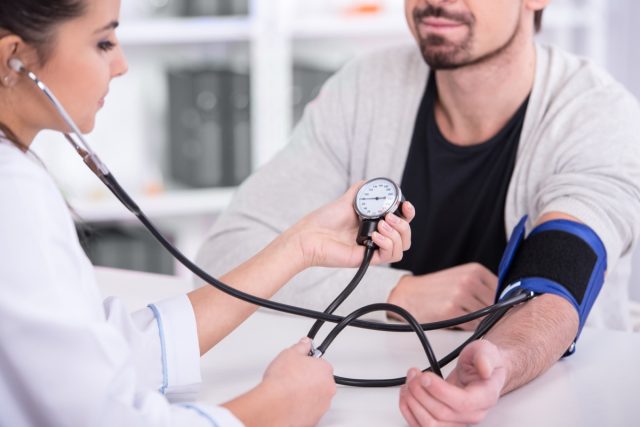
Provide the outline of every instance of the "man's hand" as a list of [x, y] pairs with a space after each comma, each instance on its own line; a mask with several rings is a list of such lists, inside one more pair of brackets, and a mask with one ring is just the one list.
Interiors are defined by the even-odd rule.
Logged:
[[[399, 305], [407, 310], [422, 323], [444, 320], [463, 315], [473, 312], [493, 304], [497, 285], [497, 277], [490, 271], [478, 263], [472, 263], [421, 276], [404, 276], [391, 293], [388, 300], [389, 303]], [[465, 330], [475, 330], [480, 320], [476, 320], [459, 326]]]
[[427, 427], [464, 426], [481, 422], [485, 417], [489, 409], [496, 405], [506, 381], [505, 361], [499, 349], [489, 341], [481, 340], [470, 344], [461, 353], [456, 367], [446, 381], [431, 373], [423, 373], [414, 368], [408, 372], [406, 384], [401, 387], [399, 407], [404, 417], [411, 427]]

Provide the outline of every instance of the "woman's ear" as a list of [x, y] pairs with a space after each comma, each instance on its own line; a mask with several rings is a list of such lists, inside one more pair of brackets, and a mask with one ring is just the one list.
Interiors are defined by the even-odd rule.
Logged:
[[21, 38], [15, 35], [8, 35], [0, 38], [0, 85], [7, 87], [11, 87], [14, 86], [18, 78], [18, 72], [10, 64], [11, 59], [15, 58], [20, 59], [17, 55], [21, 45], [24, 46], [24, 43]]

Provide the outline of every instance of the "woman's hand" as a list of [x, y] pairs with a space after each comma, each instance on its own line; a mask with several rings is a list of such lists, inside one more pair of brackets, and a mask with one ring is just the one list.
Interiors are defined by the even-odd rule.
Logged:
[[248, 427], [258, 426], [262, 427], [297, 426], [312, 426], [317, 424], [320, 419], [329, 408], [332, 399], [336, 392], [336, 385], [333, 378], [333, 370], [330, 364], [323, 360], [310, 357], [311, 341], [307, 338], [303, 338], [300, 342], [280, 353], [267, 368], [262, 383], [248, 393], [224, 405], [230, 410]]
[[324, 360], [308, 356], [311, 349], [311, 340], [305, 337], [295, 345], [281, 352], [268, 367], [264, 374], [263, 385], [270, 388], [271, 392], [281, 395], [288, 405], [287, 416], [288, 414], [287, 425], [298, 425], [303, 426], [316, 424], [324, 413], [329, 409], [331, 401], [336, 392], [336, 386], [333, 376], [333, 367]]
[[[359, 221], [352, 205], [355, 196], [362, 183], [358, 183], [337, 200], [309, 214], [250, 259], [222, 277], [222, 281], [243, 292], [263, 298], [271, 298], [284, 284], [301, 271], [310, 266], [343, 267], [357, 267], [362, 263], [364, 256], [364, 247], [356, 244]], [[224, 294], [213, 287], [206, 286], [189, 293], [189, 298], [195, 312], [201, 354], [205, 353], [251, 314], [257, 307]], [[372, 263], [387, 263], [400, 260], [403, 251], [409, 248], [411, 235], [408, 221], [414, 218], [414, 209], [409, 203], [403, 203], [403, 215], [407, 220], [390, 215], [378, 224], [378, 232], [373, 232], [373, 241], [381, 248], [374, 253]]]
[[[362, 262], [364, 254], [364, 247], [357, 244], [356, 240], [359, 224], [359, 219], [353, 208], [353, 201], [358, 190], [365, 181], [361, 181], [350, 188], [345, 194], [335, 201], [320, 208], [306, 216], [285, 233], [289, 238], [298, 239], [298, 244], [303, 255], [305, 267], [315, 266], [334, 267], [357, 267]], [[402, 258], [402, 252], [410, 248], [411, 240], [411, 233], [409, 222], [415, 217], [415, 208], [409, 203], [405, 201], [402, 205], [402, 214], [405, 218], [390, 214], [378, 223], [377, 231], [373, 233], [372, 240], [379, 248], [375, 253], [371, 263], [376, 264], [396, 262]]]

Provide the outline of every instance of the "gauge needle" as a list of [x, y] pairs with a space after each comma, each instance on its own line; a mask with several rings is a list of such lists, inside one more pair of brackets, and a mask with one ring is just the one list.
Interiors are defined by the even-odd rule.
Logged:
[[378, 200], [385, 199], [385, 197], [374, 197], [370, 198], [361, 198], [361, 200]]

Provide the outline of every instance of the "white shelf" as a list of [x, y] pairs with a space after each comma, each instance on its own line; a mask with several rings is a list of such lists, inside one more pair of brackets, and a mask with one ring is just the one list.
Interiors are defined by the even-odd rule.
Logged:
[[391, 38], [410, 37], [410, 32], [403, 15], [391, 14], [381, 14], [379, 15], [351, 17], [347, 16], [331, 16], [311, 18], [305, 18], [295, 21], [291, 28], [291, 35], [294, 40], [310, 40], [368, 38]]
[[172, 18], [154, 19], [135, 21], [125, 21], [118, 30], [119, 39], [124, 46], [159, 46], [227, 42], [248, 41], [252, 38], [253, 22], [249, 17], [231, 17]]
[[[153, 220], [209, 215], [222, 211], [231, 201], [235, 188], [214, 188], [212, 189], [184, 190], [174, 190], [154, 196], [132, 196], [146, 215]], [[97, 200], [75, 199], [70, 200], [70, 204], [83, 221], [95, 223], [106, 222], [132, 221], [136, 219], [116, 198], [109, 196]]]

